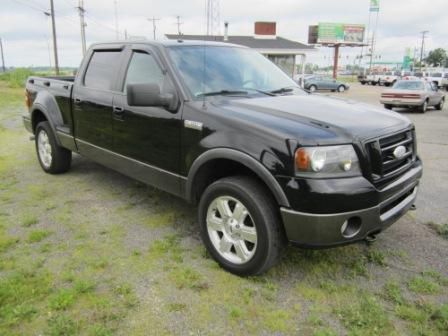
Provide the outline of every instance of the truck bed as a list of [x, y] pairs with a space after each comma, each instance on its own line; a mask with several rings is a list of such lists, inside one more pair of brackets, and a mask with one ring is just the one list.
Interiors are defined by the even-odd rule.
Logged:
[[60, 114], [62, 117], [62, 126], [71, 132], [73, 128], [73, 122], [71, 114], [72, 102], [72, 90], [75, 79], [75, 76], [33, 76], [28, 78], [26, 85], [26, 89], [31, 98], [31, 101], [34, 103], [38, 93], [43, 91], [47, 91], [48, 95], [41, 95], [39, 99], [46, 100], [38, 103], [40, 103], [48, 108], [50, 106], [49, 113], [53, 113], [52, 109], [56, 110], [56, 109], [60, 110]]

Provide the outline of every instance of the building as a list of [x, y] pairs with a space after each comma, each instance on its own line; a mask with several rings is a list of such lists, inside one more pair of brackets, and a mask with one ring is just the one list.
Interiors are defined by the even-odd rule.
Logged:
[[166, 34], [167, 39], [200, 40], [224, 42], [246, 46], [256, 50], [267, 57], [281, 68], [287, 74], [293, 78], [296, 73], [296, 57], [301, 55], [301, 63], [305, 65], [307, 53], [317, 51], [311, 46], [284, 38], [276, 35], [276, 22], [255, 22], [254, 32], [254, 36], [233, 36], [227, 34], [228, 26], [226, 22], [225, 29], [225, 34], [218, 36], [196, 35], [188, 35]]

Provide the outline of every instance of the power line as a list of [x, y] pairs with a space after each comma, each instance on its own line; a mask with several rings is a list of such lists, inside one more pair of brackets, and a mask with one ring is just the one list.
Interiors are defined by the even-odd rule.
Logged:
[[52, 22], [53, 42], [54, 53], [55, 65], [55, 69], [56, 75], [59, 75], [59, 64], [58, 59], [57, 44], [56, 29], [55, 18], [54, 5], [53, 0], [50, 0], [51, 16]]
[[3, 72], [6, 72], [6, 70], [4, 58], [4, 54], [3, 47], [2, 38], [0, 38], [0, 50], [2, 62], [2, 68]]
[[85, 56], [86, 50], [86, 41], [85, 30], [86, 24], [84, 18], [85, 10], [83, 6], [83, 0], [79, 0], [79, 3], [77, 8], [79, 12], [80, 22], [81, 34], [82, 50], [83, 56]]
[[182, 26], [183, 22], [181, 22], [181, 16], [177, 15], [179, 16], [176, 16], [176, 23], [178, 30], [178, 34], [179, 36], [182, 35], [181, 30], [181, 24]]
[[423, 65], [423, 57], [424, 53], [425, 41], [426, 35], [430, 32], [428, 31], [423, 31], [419, 33], [422, 35], [421, 47], [420, 60], [420, 70], [422, 69]]
[[115, 24], [116, 38], [118, 41], [119, 37], [119, 32], [118, 15], [118, 5], [117, 0], [114, 0], [114, 4], [115, 20]]
[[151, 21], [152, 21], [153, 27], [153, 39], [156, 40], [156, 21], [162, 20], [159, 18], [152, 17], [154, 18], [149, 18], [146, 20]]

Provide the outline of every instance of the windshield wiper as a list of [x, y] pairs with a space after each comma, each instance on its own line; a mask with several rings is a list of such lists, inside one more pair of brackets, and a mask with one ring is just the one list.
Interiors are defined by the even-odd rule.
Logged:
[[279, 94], [291, 92], [297, 87], [294, 86], [287, 86], [289, 87], [285, 87], [278, 89], [270, 91], [269, 92], [273, 94]]
[[208, 96], [225, 95], [243, 95], [241, 94], [247, 95], [248, 93], [247, 91], [239, 90], [219, 90], [221, 91], [217, 91], [205, 92], [196, 94], [196, 97]]
[[276, 94], [272, 92], [262, 90], [253, 88], [246, 88], [244, 89], [255, 91], [259, 93], [264, 94], [270, 96], [275, 96]]

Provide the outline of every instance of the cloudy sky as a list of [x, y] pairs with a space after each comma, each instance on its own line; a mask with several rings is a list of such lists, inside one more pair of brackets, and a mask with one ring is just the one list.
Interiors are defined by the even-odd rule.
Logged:
[[[368, 24], [370, 0], [221, 0], [220, 7], [221, 22], [229, 21], [229, 35], [252, 35], [254, 21], [277, 21], [277, 35], [301, 42], [306, 42], [308, 26], [320, 22], [340, 22]], [[401, 61], [405, 49], [419, 47], [420, 41], [419, 31], [430, 30], [426, 44], [427, 50], [438, 47], [448, 48], [448, 31], [445, 26], [448, 19], [447, 0], [380, 0], [380, 9], [377, 35], [378, 39], [377, 50], [383, 61]], [[4, 43], [6, 66], [28, 66], [49, 65], [53, 60], [50, 52], [52, 47], [50, 19], [43, 13], [49, 10], [49, 0], [1, 0], [0, 19], [0, 36]], [[184, 34], [201, 34], [205, 32], [205, 0], [117, 0], [119, 37], [124, 38], [125, 29], [129, 36], [142, 36], [152, 39], [152, 23], [146, 19], [152, 17], [160, 18], [157, 22], [157, 39], [164, 39], [164, 33], [177, 33], [176, 16], [181, 16], [182, 25], [181, 29]], [[76, 8], [79, 0], [55, 0], [56, 20], [60, 65], [65, 66], [78, 66], [82, 57], [79, 19]], [[114, 0], [84, 0], [87, 27], [86, 32], [88, 44], [99, 41], [112, 40], [116, 38], [114, 7]], [[312, 62], [324, 65], [331, 64], [331, 49], [321, 48], [318, 52], [308, 58]], [[354, 57], [360, 50], [356, 48], [343, 48], [342, 53], [342, 63], [353, 63]]]

